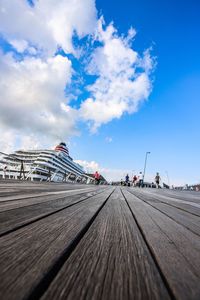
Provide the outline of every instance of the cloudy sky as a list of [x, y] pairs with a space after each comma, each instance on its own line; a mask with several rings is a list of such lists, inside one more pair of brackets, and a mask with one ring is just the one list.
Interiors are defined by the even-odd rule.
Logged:
[[144, 160], [146, 151], [152, 151], [148, 158], [147, 175], [149, 181], [153, 179], [155, 172], [159, 171], [164, 182], [175, 184], [194, 183], [200, 181], [200, 158], [199, 154], [200, 142], [199, 126], [200, 122], [200, 61], [199, 57], [200, 49], [200, 22], [199, 17], [200, 5], [198, 0], [172, 1], [141, 0], [135, 1], [126, 0], [122, 2], [99, 0], [31, 0], [0, 0], [0, 150], [6, 152], [21, 148], [52, 148], [60, 141], [67, 141], [72, 157], [82, 163], [88, 171], [98, 170], [110, 180], [122, 179], [128, 171], [130, 176], [143, 170]]

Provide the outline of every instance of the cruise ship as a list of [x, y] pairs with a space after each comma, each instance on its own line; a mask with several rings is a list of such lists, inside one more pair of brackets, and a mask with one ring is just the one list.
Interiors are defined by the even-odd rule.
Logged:
[[3, 155], [0, 161], [0, 178], [9, 179], [22, 179], [34, 181], [50, 181], [57, 182], [66, 181], [87, 183], [91, 183], [92, 179], [85, 174], [83, 167], [73, 161], [69, 154], [69, 150], [64, 142], [62, 142], [56, 146], [54, 150], [18, 150], [11, 154]]

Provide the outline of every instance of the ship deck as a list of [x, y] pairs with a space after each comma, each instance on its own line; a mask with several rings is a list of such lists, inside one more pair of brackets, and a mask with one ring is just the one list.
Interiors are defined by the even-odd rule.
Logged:
[[200, 193], [194, 192], [133, 188], [125, 187], [63, 184], [0, 181], [0, 300], [40, 299], [44, 300], [59, 299], [117, 300], [142, 299], [178, 299], [182, 300], [200, 299]]

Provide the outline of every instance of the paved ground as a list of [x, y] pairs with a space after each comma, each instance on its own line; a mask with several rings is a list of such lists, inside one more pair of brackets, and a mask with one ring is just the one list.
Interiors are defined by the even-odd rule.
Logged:
[[0, 300], [18, 299], [49, 299], [100, 299], [119, 300], [134, 299], [200, 299], [200, 192], [180, 192], [167, 190], [145, 189], [122, 187], [63, 184], [0, 181]]

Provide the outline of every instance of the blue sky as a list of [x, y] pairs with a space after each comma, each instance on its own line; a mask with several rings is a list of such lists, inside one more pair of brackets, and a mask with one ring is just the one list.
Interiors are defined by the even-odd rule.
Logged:
[[[3, 94], [0, 100], [2, 113], [1, 129], [6, 135], [8, 146], [13, 148], [31, 146], [31, 141], [39, 147], [54, 145], [59, 139], [68, 139], [71, 156], [79, 160], [90, 170], [98, 169], [110, 179], [121, 179], [128, 171], [130, 176], [143, 170], [146, 151], [151, 151], [147, 164], [147, 179], [153, 180], [155, 173], [160, 172], [162, 180], [167, 183], [167, 172], [171, 184], [200, 183], [200, 158], [199, 154], [200, 142], [200, 120], [199, 116], [200, 106], [199, 96], [200, 92], [200, 18], [199, 20], [200, 4], [198, 0], [184, 1], [164, 1], [148, 0], [119, 2], [98, 0], [96, 4], [91, 0], [86, 0], [80, 12], [73, 7], [73, 1], [61, 0], [66, 19], [70, 14], [70, 21], [62, 23], [68, 29], [60, 34], [58, 21], [61, 17], [59, 10], [52, 22], [53, 39], [48, 30], [39, 33], [40, 27], [32, 29], [35, 21], [41, 18], [35, 4], [35, 17], [30, 24], [28, 19], [24, 18], [27, 23], [27, 31], [23, 30], [24, 23], [20, 24], [19, 20], [20, 12], [17, 13], [14, 6], [27, 1], [15, 0], [12, 7], [2, 0], [1, 11], [7, 12], [7, 18], [0, 22], [0, 46], [3, 53], [0, 72], [3, 79], [3, 70], [12, 88], [18, 87], [14, 94], [4, 90], [9, 87], [2, 84]], [[125, 75], [121, 81], [121, 87], [116, 89], [116, 96], [108, 90], [102, 92], [108, 79], [116, 84], [121, 66], [116, 59], [122, 58], [127, 61], [131, 72], [134, 68], [137, 75]], [[114, 47], [109, 48], [109, 59], [116, 64], [116, 68], [112, 70], [113, 64], [107, 66], [102, 51], [115, 37], [122, 47], [120, 57], [116, 56]], [[143, 73], [146, 79], [141, 84], [133, 101], [126, 89], [126, 84], [133, 82]], [[40, 8], [46, 20], [50, 20], [52, 6], [45, 0]], [[146, 68], [144, 50], [151, 48], [150, 57], [152, 64], [150, 68]], [[124, 41], [125, 37], [132, 38], [128, 32], [131, 27], [135, 29], [137, 33], [127, 45]], [[94, 39], [93, 29], [98, 27], [97, 23], [102, 25]], [[60, 101], [65, 105], [61, 112], [55, 104]], [[130, 49], [134, 51], [141, 60], [139, 65]], [[114, 29], [115, 33], [107, 38], [108, 28]], [[16, 31], [8, 20], [16, 19]], [[30, 8], [23, 4], [21, 8], [25, 14]], [[24, 115], [31, 111], [29, 124]], [[43, 119], [38, 118], [38, 111], [34, 111], [36, 105]], [[117, 110], [115, 104], [121, 103], [123, 108]], [[83, 16], [81, 21], [75, 17], [79, 14]], [[105, 80], [107, 67], [110, 76]], [[125, 105], [117, 93], [123, 98], [124, 92]], [[103, 15], [104, 21], [97, 21]], [[65, 87], [65, 97], [61, 94]], [[12, 55], [12, 59], [8, 59], [8, 55]], [[48, 77], [48, 83], [43, 79]], [[105, 63], [106, 69], [101, 68]], [[108, 25], [113, 22], [112, 28]], [[6, 67], [4, 64], [6, 54]], [[73, 36], [73, 31], [78, 32]], [[100, 78], [100, 83], [95, 82]], [[39, 102], [35, 103], [36, 97]], [[14, 73], [15, 77], [10, 76]]]
[[[143, 170], [145, 151], [152, 151], [148, 159], [147, 172], [154, 174], [158, 169], [166, 181], [166, 170], [172, 182], [189, 183], [200, 181], [200, 158], [199, 154], [200, 144], [200, 116], [200, 60], [199, 56], [200, 50], [200, 21], [199, 17], [200, 7], [200, 1], [129, 1], [125, 0], [122, 7], [120, 2], [109, 1], [97, 1], [97, 6], [103, 13], [106, 20], [112, 20], [123, 33], [132, 25], [138, 32], [134, 43], [139, 50], [153, 45], [153, 53], [157, 58], [157, 65], [153, 75], [154, 79], [153, 90], [148, 100], [136, 114], [126, 116], [103, 127], [98, 136], [90, 136], [86, 138], [97, 161], [112, 168], [130, 169], [130, 165], [133, 170]], [[113, 142], [101, 146], [106, 136], [112, 136]], [[86, 160], [90, 159], [90, 150], [87, 156], [87, 146], [83, 146], [82, 151], [86, 152]], [[76, 140], [79, 149], [80, 145], [81, 141]], [[102, 151], [94, 151], [102, 148]]]

